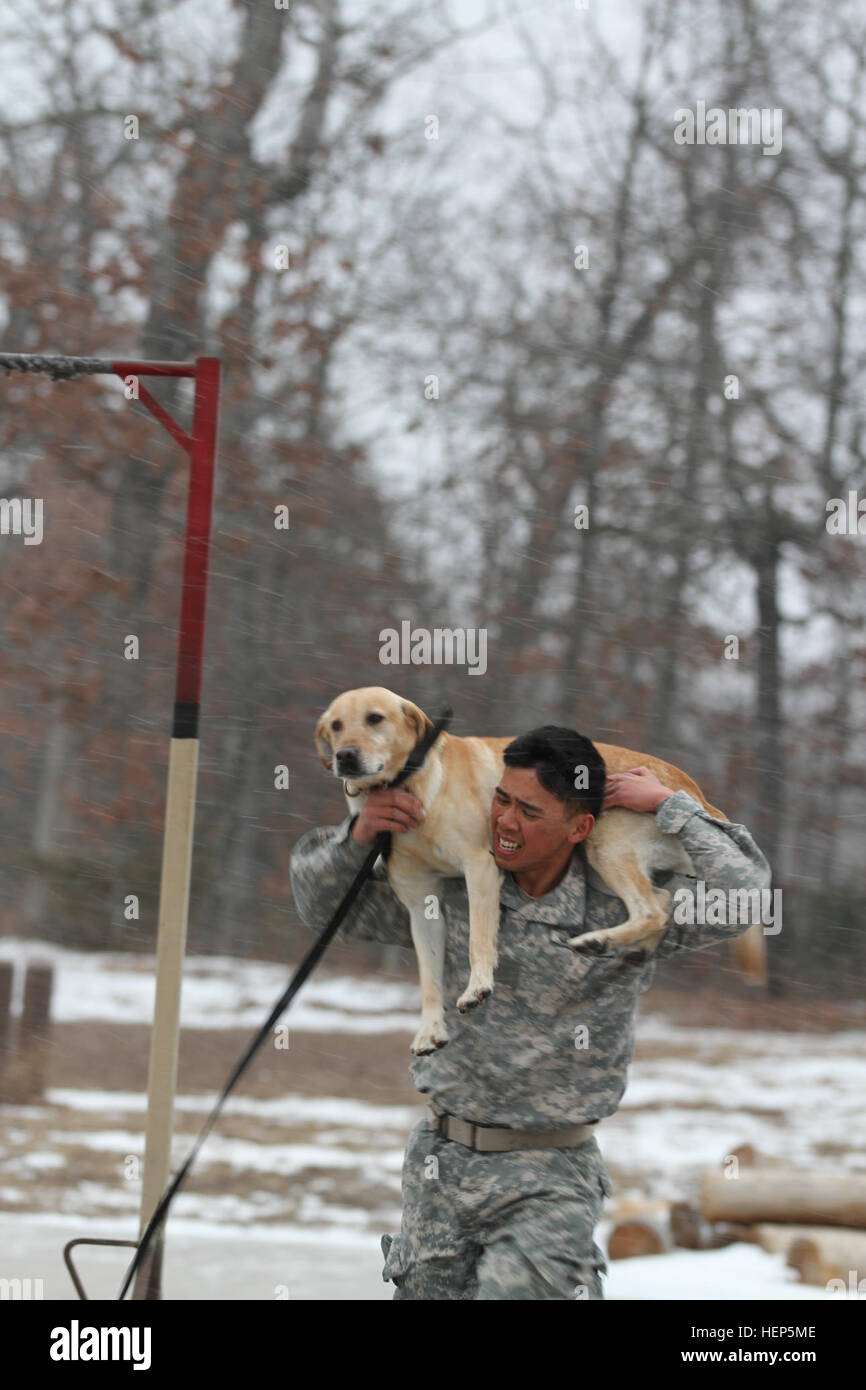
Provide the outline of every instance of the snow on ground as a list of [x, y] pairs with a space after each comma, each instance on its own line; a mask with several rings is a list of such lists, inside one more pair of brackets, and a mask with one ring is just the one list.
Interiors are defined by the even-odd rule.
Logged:
[[[236, 1095], [230, 1098], [225, 1113], [250, 1115], [265, 1119], [270, 1118], [286, 1122], [329, 1123], [364, 1129], [404, 1127], [408, 1130], [420, 1117], [420, 1110], [409, 1106], [376, 1106], [365, 1102], [339, 1097], [315, 1097], [292, 1095], [266, 1100]], [[64, 1088], [52, 1088], [46, 1091], [45, 1099], [50, 1104], [75, 1109], [116, 1113], [145, 1112], [148, 1097], [142, 1092], [105, 1091]], [[174, 1099], [177, 1112], [206, 1114], [213, 1108], [213, 1098], [205, 1096], [178, 1096]], [[17, 1107], [30, 1110], [34, 1107]]]
[[[9, 938], [0, 940], [0, 960], [24, 963], [33, 960], [46, 961], [56, 966], [52, 1016], [59, 1023], [88, 1020], [151, 1025], [155, 993], [155, 956], [125, 953], [83, 953], [52, 945]], [[294, 967], [227, 957], [186, 957], [182, 992], [181, 1023], [184, 1028], [251, 1028], [260, 1024], [287, 986]], [[309, 980], [284, 1018], [298, 1031], [378, 1033], [415, 1030], [421, 995], [417, 987], [375, 978], [325, 977]], [[13, 995], [13, 1011], [19, 1008], [25, 970], [16, 969], [17, 1000]]]
[[848, 1295], [830, 1293], [822, 1288], [797, 1283], [795, 1271], [786, 1269], [783, 1255], [770, 1255], [754, 1245], [740, 1243], [710, 1253], [677, 1250], [662, 1256], [611, 1261], [605, 1287], [606, 1298], [617, 1300], [711, 1300], [715, 1301], [832, 1300], [848, 1299]]
[[[719, 1145], [749, 1142], [762, 1152], [786, 1159], [796, 1166], [832, 1165], [853, 1172], [866, 1172], [866, 1037], [855, 1030], [826, 1035], [703, 1027], [699, 1029], [678, 1027], [657, 1013], [638, 1017], [636, 1055], [620, 1109], [600, 1126], [599, 1143], [605, 1158], [618, 1168], [643, 1175], [651, 1194], [674, 1198], [708, 1166], [718, 1165], [725, 1156]], [[660, 1044], [670, 1045], [679, 1054], [686, 1045], [690, 1055], [656, 1055]]]
[[[317, 1233], [286, 1226], [263, 1227], [252, 1233], [248, 1226], [172, 1215], [164, 1265], [163, 1294], [167, 1300], [302, 1300], [341, 1301], [389, 1299], [395, 1288], [381, 1279], [382, 1257], [377, 1238], [334, 1227]], [[135, 1218], [90, 1220], [77, 1216], [34, 1215], [24, 1218], [0, 1212], [0, 1243], [3, 1277], [43, 1279], [42, 1292], [45, 1300], [77, 1300], [77, 1295], [61, 1254], [69, 1240], [85, 1237], [137, 1238]], [[88, 1299], [116, 1299], [133, 1253], [132, 1249], [77, 1246], [71, 1253]]]
[[[251, 1231], [247, 1226], [191, 1220], [178, 1214], [171, 1219], [165, 1259], [164, 1296], [170, 1300], [270, 1300], [369, 1301], [393, 1298], [394, 1286], [381, 1279], [382, 1259], [378, 1238], [340, 1228], [314, 1233], [282, 1224]], [[795, 1283], [781, 1255], [769, 1255], [752, 1245], [736, 1244], [723, 1250], [704, 1252], [676, 1251], [668, 1255], [611, 1262], [605, 1284], [606, 1300], [676, 1301], [719, 1300], [726, 1302], [848, 1300], [851, 1296]], [[136, 1239], [135, 1221], [89, 1221], [77, 1216], [16, 1216], [0, 1213], [0, 1239], [4, 1277], [42, 1279], [44, 1299], [74, 1300], [75, 1291], [61, 1257], [66, 1241], [86, 1235]], [[116, 1299], [133, 1251], [123, 1248], [78, 1247], [72, 1255], [89, 1298]]]
[[[212, 1134], [196, 1162], [197, 1169], [218, 1165], [289, 1176], [323, 1164], [330, 1168], [350, 1168], [361, 1177], [373, 1176], [380, 1171], [400, 1173], [402, 1166], [402, 1148], [387, 1151], [354, 1149], [350, 1151], [336, 1147], [333, 1143], [299, 1144], [256, 1143]], [[63, 1130], [47, 1134], [49, 1142], [112, 1152], [121, 1157], [141, 1151], [141, 1132], [108, 1131], [79, 1133]], [[187, 1138], [176, 1136], [173, 1143], [172, 1162], [179, 1166], [190, 1146]], [[41, 1162], [35, 1166], [31, 1155], [25, 1159], [25, 1165], [44, 1167], [46, 1155], [40, 1155]]]

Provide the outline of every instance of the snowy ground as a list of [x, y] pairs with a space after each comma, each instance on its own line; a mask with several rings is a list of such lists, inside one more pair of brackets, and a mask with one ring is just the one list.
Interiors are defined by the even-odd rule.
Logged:
[[[23, 964], [30, 959], [52, 963], [55, 967], [55, 985], [51, 1016], [59, 1023], [87, 1020], [149, 1025], [153, 1016], [155, 990], [154, 957], [119, 953], [80, 953], [47, 944], [0, 938], [0, 960]], [[182, 995], [181, 1020], [182, 1028], [257, 1028], [289, 982], [290, 970], [271, 963], [245, 961], [230, 957], [186, 958]], [[296, 1031], [379, 1033], [406, 1030], [419, 998], [417, 988], [371, 978], [339, 978], [318, 976], [307, 982], [286, 1017]], [[19, 968], [14, 976], [13, 1011], [20, 1006], [25, 971]]]
[[[381, 1280], [382, 1259], [378, 1239], [331, 1231], [309, 1232], [279, 1225], [252, 1235], [248, 1227], [173, 1218], [164, 1271], [164, 1296], [171, 1300], [327, 1300], [368, 1301], [393, 1298], [394, 1286]], [[739, 1244], [714, 1252], [677, 1251], [661, 1257], [613, 1261], [604, 1287], [607, 1300], [849, 1301], [849, 1295], [831, 1295], [818, 1288], [797, 1284], [781, 1255], [772, 1256], [751, 1245]], [[75, 1299], [73, 1284], [61, 1258], [65, 1242], [86, 1235], [135, 1239], [135, 1222], [108, 1223], [37, 1216], [23, 1218], [0, 1213], [0, 1243], [4, 1278], [42, 1278], [44, 1299]], [[117, 1298], [133, 1251], [123, 1248], [76, 1247], [72, 1254], [86, 1293], [92, 1300]]]
[[[406, 1134], [423, 1112], [420, 1104], [394, 1103], [393, 1096], [407, 1096], [407, 1041], [415, 1026], [418, 990], [395, 981], [331, 977], [311, 981], [288, 1016], [293, 1035], [307, 1035], [335, 1059], [332, 1094], [237, 1095], [204, 1148], [188, 1186], [174, 1201], [165, 1278], [168, 1298], [390, 1299], [394, 1288], [382, 1282], [378, 1234], [399, 1227], [401, 1159]], [[599, 1142], [617, 1191], [674, 1198], [695, 1196], [701, 1173], [743, 1142], [798, 1164], [866, 1172], [863, 1034], [851, 1031], [828, 1035], [679, 1027], [657, 1012], [639, 1018], [638, 1045], [624, 1104], [599, 1132]], [[76, 1085], [51, 1085], [51, 1073], [42, 1105], [4, 1106], [0, 1156], [0, 1276], [43, 1279], [47, 1299], [74, 1296], [60, 1257], [65, 1240], [88, 1234], [135, 1237], [145, 1095], [93, 1073]], [[610, 1299], [823, 1299], [840, 1296], [798, 1285], [782, 1258], [741, 1243], [723, 1250], [611, 1262], [606, 1291]], [[150, 1021], [153, 993], [152, 958], [85, 954], [2, 940], [0, 959], [49, 958], [56, 964], [54, 1023], [102, 1027], [110, 1041]], [[200, 957], [189, 961], [184, 986], [183, 1025], [219, 1042], [219, 1030], [250, 1029], [259, 1023], [286, 983], [287, 972], [276, 965]], [[376, 1048], [396, 1077], [381, 1104], [351, 1098], [352, 1081], [341, 1073], [339, 1053], [347, 1034], [354, 1050]], [[114, 1297], [128, 1259], [127, 1251], [84, 1248], [78, 1258], [90, 1297]], [[214, 1098], [211, 1090], [178, 1096], [174, 1161], [184, 1157]], [[214, 1077], [225, 1073], [238, 1049], [231, 1034], [230, 1050], [213, 1059]], [[596, 1236], [605, 1245], [607, 1221]]]

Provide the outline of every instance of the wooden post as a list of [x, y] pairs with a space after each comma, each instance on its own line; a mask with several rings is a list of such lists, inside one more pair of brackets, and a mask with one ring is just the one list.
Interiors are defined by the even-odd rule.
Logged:
[[11, 1080], [11, 999], [13, 979], [13, 966], [11, 962], [2, 961], [0, 965], [0, 1102], [10, 1103], [13, 1099], [10, 1092]]
[[34, 961], [28, 964], [25, 977], [24, 996], [18, 1039], [18, 1056], [21, 1068], [20, 1083], [23, 1088], [23, 1098], [29, 1100], [41, 1099], [44, 1091], [45, 1065], [50, 1038], [51, 1022], [50, 1018], [54, 971], [51, 963]]
[[0, 1058], [7, 1051], [11, 1044], [10, 1025], [11, 999], [13, 978], [13, 966], [11, 962], [1, 961], [0, 966]]
[[[180, 1024], [180, 1000], [187, 925], [192, 854], [198, 751], [197, 739], [171, 739], [159, 913], [156, 996], [149, 1062], [147, 1126], [140, 1223], [142, 1234], [168, 1184]], [[137, 1277], [134, 1298], [159, 1298], [162, 1233], [152, 1240], [152, 1260], [145, 1259]]]

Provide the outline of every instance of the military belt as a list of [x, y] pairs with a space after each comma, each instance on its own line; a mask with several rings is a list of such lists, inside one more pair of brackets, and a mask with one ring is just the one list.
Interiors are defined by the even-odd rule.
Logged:
[[546, 1131], [525, 1131], [481, 1125], [436, 1110], [432, 1102], [428, 1102], [428, 1109], [434, 1122], [433, 1127], [443, 1136], [479, 1152], [504, 1152], [527, 1149], [546, 1148], [566, 1148], [575, 1147], [585, 1142], [593, 1136], [597, 1121]]

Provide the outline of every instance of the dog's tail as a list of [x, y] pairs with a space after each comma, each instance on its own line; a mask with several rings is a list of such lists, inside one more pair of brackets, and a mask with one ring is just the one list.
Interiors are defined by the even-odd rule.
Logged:
[[733, 939], [732, 945], [735, 962], [747, 983], [756, 986], [764, 986], [767, 982], [767, 954], [766, 941], [762, 924], [756, 923]]

